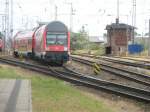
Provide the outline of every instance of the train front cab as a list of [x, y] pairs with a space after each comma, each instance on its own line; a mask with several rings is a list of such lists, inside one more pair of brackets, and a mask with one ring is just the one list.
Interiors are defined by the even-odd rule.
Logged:
[[67, 28], [63, 23], [56, 21], [54, 22], [53, 22], [47, 25], [44, 33], [44, 45], [45, 51], [46, 51], [44, 56], [41, 58], [43, 58], [48, 62], [52, 62], [57, 63], [62, 65], [62, 64], [67, 62], [69, 59], [69, 55], [68, 53], [70, 49], [70, 33], [68, 33], [68, 29]]
[[45, 56], [45, 60], [48, 62], [51, 62], [61, 64], [66, 63], [69, 59], [69, 57], [68, 52], [58, 52], [53, 51], [49, 52], [46, 52]]
[[63, 63], [62, 64], [67, 62], [69, 60], [69, 56], [68, 51], [69, 50], [68, 45], [68, 37], [67, 33], [52, 33], [50, 32], [46, 34], [46, 49], [45, 60], [48, 61], [59, 63]]

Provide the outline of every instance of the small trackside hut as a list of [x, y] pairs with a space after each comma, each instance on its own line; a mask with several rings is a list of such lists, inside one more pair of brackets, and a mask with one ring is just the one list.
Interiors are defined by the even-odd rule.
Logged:
[[131, 44], [134, 39], [134, 34], [133, 36], [134, 32], [133, 34], [135, 28], [129, 25], [121, 23], [118, 23], [120, 22], [116, 20], [116, 23], [112, 23], [112, 24], [106, 26], [107, 34], [107, 39], [106, 52], [107, 56], [108, 54], [111, 55], [126, 55], [126, 54], [128, 51], [128, 44], [129, 44], [130, 42]]

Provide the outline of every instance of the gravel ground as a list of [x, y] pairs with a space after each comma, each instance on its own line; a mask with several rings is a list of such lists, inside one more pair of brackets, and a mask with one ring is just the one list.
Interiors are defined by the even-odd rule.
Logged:
[[93, 76], [94, 77], [98, 78], [112, 82], [120, 84], [124, 84], [125, 85], [139, 88], [149, 90], [150, 92], [150, 87], [140, 84], [137, 83], [133, 81], [131, 81], [127, 79], [125, 79], [119, 76], [114, 75], [108, 72], [102, 71], [97, 75], [92, 75], [94, 74], [93, 69], [94, 68], [87, 66], [89, 65], [82, 64], [78, 62], [73, 61], [67, 65], [68, 67], [76, 71], [78, 71], [84, 74]]
[[[118, 95], [111, 94], [101, 91], [99, 91], [92, 89], [80, 86], [77, 86], [78, 90], [79, 89], [85, 94], [89, 96], [93, 97], [98, 100], [103, 101], [103, 103], [110, 107], [116, 112], [150, 112], [150, 104], [143, 103], [138, 101], [126, 98], [121, 96], [116, 96]], [[98, 75], [94, 75], [93, 68], [81, 63], [73, 61], [66, 65], [72, 69], [91, 76], [100, 78], [105, 80], [109, 80], [109, 81], [121, 84], [130, 85], [141, 88], [145, 88], [144, 89], [147, 87], [143, 87], [143, 85], [138, 84], [134, 82], [116, 76], [103, 71]]]
[[146, 75], [150, 75], [150, 70], [142, 68], [129, 66], [115, 63], [102, 60], [103, 59], [99, 60], [101, 59], [88, 58], [90, 57], [76, 56], [75, 54], [75, 57], [78, 57], [86, 59], [91, 61], [95, 60], [97, 62], [107, 63], [116, 67], [120, 67], [126, 69], [136, 72], [145, 74]]

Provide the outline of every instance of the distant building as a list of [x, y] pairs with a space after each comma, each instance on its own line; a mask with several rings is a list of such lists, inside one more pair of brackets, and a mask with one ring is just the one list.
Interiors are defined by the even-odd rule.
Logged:
[[104, 43], [103, 37], [97, 36], [89, 36], [89, 41], [95, 43], [99, 44]]
[[107, 41], [106, 52], [107, 54], [118, 55], [125, 53], [128, 51], [128, 46], [129, 42], [133, 41], [134, 40], [133, 35], [134, 30], [135, 28], [129, 25], [121, 23], [116, 22], [106, 26], [107, 34]]
[[49, 23], [50, 22], [37, 22], [39, 26], [45, 25]]

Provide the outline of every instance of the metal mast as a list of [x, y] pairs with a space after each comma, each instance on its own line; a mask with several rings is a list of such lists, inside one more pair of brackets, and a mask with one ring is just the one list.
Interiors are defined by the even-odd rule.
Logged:
[[[136, 27], [136, 0], [131, 1], [133, 2], [132, 17], [132, 26], [135, 27]], [[134, 31], [134, 27], [133, 29], [132, 42], [133, 44], [134, 42], [134, 36], [135, 38]]]
[[119, 22], [119, 12], [120, 10], [119, 7], [120, 9], [119, 4], [120, 6], [119, 0], [117, 0], [117, 18]]
[[149, 20], [149, 36], [148, 43], [149, 41], [148, 52], [148, 56], [150, 56], [150, 18]]
[[70, 32], [72, 32], [73, 28], [73, 15], [75, 15], [74, 11], [76, 10], [73, 9], [73, 5], [72, 2], [70, 3], [65, 3], [70, 5]]
[[4, 44], [4, 52], [6, 49], [7, 44], [6, 43], [8, 42], [6, 42], [9, 35], [9, 0], [6, 0], [5, 3], [5, 31]]
[[71, 8], [70, 13], [70, 32], [72, 32], [73, 26], [73, 7], [71, 2], [70, 4]]
[[55, 20], [57, 20], [58, 14], [58, 8], [56, 4], [55, 6]]
[[135, 26], [136, 26], [136, 0], [133, 0], [133, 4], [132, 15], [132, 25]]
[[13, 36], [13, 0], [11, 0], [11, 6], [10, 10], [11, 8], [10, 19], [10, 38], [14, 37]]

